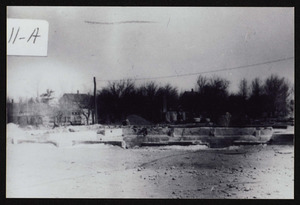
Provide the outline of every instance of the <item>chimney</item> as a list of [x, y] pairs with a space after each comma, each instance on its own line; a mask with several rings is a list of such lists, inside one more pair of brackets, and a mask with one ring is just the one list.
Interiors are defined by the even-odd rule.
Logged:
[[77, 94], [79, 94], [79, 90], [77, 90]]

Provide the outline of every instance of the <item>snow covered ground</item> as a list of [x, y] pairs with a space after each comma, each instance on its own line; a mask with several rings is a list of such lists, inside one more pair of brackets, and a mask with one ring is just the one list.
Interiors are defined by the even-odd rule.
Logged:
[[235, 146], [219, 149], [212, 149], [202, 145], [186, 146], [147, 147], [126, 149], [116, 146], [100, 144], [85, 144], [71, 145], [70, 142], [74, 139], [88, 138], [95, 139], [96, 128], [80, 128], [74, 132], [67, 129], [41, 130], [24, 130], [9, 124], [7, 133], [9, 139], [16, 138], [20, 139], [29, 138], [63, 138], [59, 140], [63, 146], [54, 146], [53, 144], [29, 143], [14, 144], [8, 140], [7, 147], [7, 156], [6, 197], [11, 198], [124, 198], [225, 198], [293, 199], [294, 195], [294, 145], [279, 145]]

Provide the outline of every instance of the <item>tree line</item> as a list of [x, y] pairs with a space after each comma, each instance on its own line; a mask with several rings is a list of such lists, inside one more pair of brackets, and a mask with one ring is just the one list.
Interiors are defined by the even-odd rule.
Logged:
[[[284, 78], [273, 74], [264, 80], [256, 78], [249, 82], [245, 79], [240, 80], [238, 92], [234, 93], [229, 93], [229, 88], [230, 82], [226, 79], [218, 76], [208, 77], [201, 75], [197, 78], [195, 89], [180, 93], [177, 88], [169, 84], [164, 85], [160, 85], [154, 82], [147, 82], [137, 87], [135, 80], [127, 79], [117, 81], [109, 82], [107, 86], [98, 91], [96, 101], [98, 109], [98, 123], [119, 123], [126, 119], [128, 115], [138, 115], [153, 123], [162, 123], [166, 120], [165, 115], [167, 111], [178, 112], [184, 112], [186, 117], [185, 122], [192, 122], [194, 118], [211, 119], [209, 120], [218, 125], [223, 125], [226, 118], [230, 117], [230, 125], [245, 125], [256, 119], [285, 117], [289, 115], [293, 117], [294, 107], [294, 87]], [[31, 98], [28, 100], [19, 102], [16, 111], [22, 114], [30, 112], [39, 115], [46, 111], [51, 112], [54, 117], [59, 121], [59, 119], [67, 108], [61, 103], [54, 107], [49, 104], [54, 99], [52, 95], [54, 91], [48, 90], [40, 96], [40, 100]], [[95, 103], [94, 96], [86, 95], [88, 97], [75, 103], [78, 109], [87, 119], [87, 123], [90, 116], [94, 119]], [[8, 113], [8, 122], [12, 121], [12, 110], [11, 99], [7, 99]]]
[[230, 93], [228, 89], [230, 84], [228, 80], [219, 76], [207, 77], [200, 75], [197, 80], [195, 90], [179, 93], [177, 88], [169, 84], [161, 86], [153, 82], [147, 82], [140, 86], [136, 86], [135, 82], [129, 79], [111, 82], [104, 88], [99, 91], [97, 95], [98, 115], [101, 123], [110, 123], [119, 122], [125, 119], [129, 114], [137, 114], [152, 122], [157, 123], [164, 121], [164, 112], [168, 110], [177, 111], [184, 111], [187, 115], [187, 120], [191, 120], [195, 117], [209, 118], [217, 124], [226, 113], [230, 114], [232, 123], [237, 125], [242, 124], [247, 124], [252, 119], [258, 119], [264, 117], [274, 117], [272, 118], [284, 117], [293, 112], [294, 102], [292, 96], [293, 92], [293, 88], [285, 78], [273, 74], [263, 81], [258, 77], [249, 82], [245, 79], [241, 79], [238, 93]]

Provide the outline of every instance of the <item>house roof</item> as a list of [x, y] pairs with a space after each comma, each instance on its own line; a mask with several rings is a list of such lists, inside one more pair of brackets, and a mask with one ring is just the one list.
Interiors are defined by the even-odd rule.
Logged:
[[60, 100], [65, 101], [79, 103], [86, 104], [90, 103], [90, 100], [91, 96], [87, 94], [79, 94], [69, 93], [65, 93]]
[[182, 94], [188, 96], [193, 96], [197, 94], [195, 91], [186, 91]]

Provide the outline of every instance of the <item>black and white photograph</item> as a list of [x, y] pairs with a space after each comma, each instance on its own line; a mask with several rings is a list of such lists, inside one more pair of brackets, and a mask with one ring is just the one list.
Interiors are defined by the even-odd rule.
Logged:
[[294, 169], [295, 63], [294, 7], [206, 7], [80, 6], [7, 6], [6, 37], [6, 198], [43, 198], [150, 199], [294, 199]]

